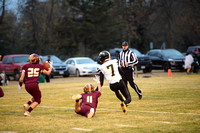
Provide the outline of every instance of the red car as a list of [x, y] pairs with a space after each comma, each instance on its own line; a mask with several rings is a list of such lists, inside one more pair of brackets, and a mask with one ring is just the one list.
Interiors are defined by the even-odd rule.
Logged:
[[0, 62], [0, 72], [3, 72], [4, 71], [7, 76], [13, 76], [14, 78], [14, 80], [19, 80], [21, 71], [22, 65], [29, 62], [29, 55], [27, 54], [17, 54], [13, 55], [5, 55], [2, 60], [2, 62]]

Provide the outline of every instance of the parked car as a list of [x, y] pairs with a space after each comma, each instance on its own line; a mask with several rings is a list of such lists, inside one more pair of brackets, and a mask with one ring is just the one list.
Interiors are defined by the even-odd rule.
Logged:
[[[151, 72], [152, 70], [152, 63], [150, 59], [147, 55], [141, 54], [141, 52], [140, 52], [136, 49], [132, 48], [128, 48], [135, 53], [138, 59], [137, 69], [138, 71], [143, 70], [143, 73]], [[115, 49], [110, 49], [109, 51], [111, 55], [111, 59], [117, 59], [119, 54], [122, 50], [122, 48], [113, 48]]]
[[194, 73], [198, 73], [200, 68], [200, 46], [189, 46], [187, 50], [187, 54], [188, 53], [192, 55], [194, 59], [194, 63], [192, 65], [192, 70]]
[[22, 67], [22, 65], [29, 62], [29, 55], [27, 54], [17, 54], [13, 55], [5, 55], [3, 58], [1, 63], [0, 64], [0, 72], [3, 72], [4, 71], [7, 76], [11, 76], [14, 77], [14, 80], [19, 80]]
[[60, 75], [64, 77], [69, 77], [70, 73], [69, 75], [69, 69], [68, 65], [61, 60], [61, 59], [54, 55], [46, 55], [44, 56], [39, 56], [43, 59], [41, 59], [42, 62], [46, 60], [47, 60], [48, 56], [50, 56], [50, 58], [53, 63], [53, 67], [52, 71], [50, 75], [53, 79], [54, 76], [60, 76]]
[[200, 52], [200, 46], [189, 46], [187, 50], [187, 53], [193, 54], [192, 53], [196, 50], [194, 49], [198, 48]]
[[187, 53], [191, 54], [193, 56], [194, 60], [200, 62], [200, 46], [189, 46], [187, 50]]
[[164, 69], [165, 72], [167, 72], [169, 68], [174, 69], [184, 70], [184, 59], [185, 59], [184, 55], [177, 50], [175, 49], [155, 49], [148, 51], [147, 54], [150, 58], [152, 62], [152, 65], [153, 69]]
[[99, 66], [99, 64], [98, 64], [91, 59], [92, 58], [86, 57], [73, 57], [75, 58], [70, 58], [65, 61], [65, 62], [69, 67], [69, 71], [70, 75], [75, 75], [77, 77], [81, 76], [92, 75], [97, 74], [97, 69]]

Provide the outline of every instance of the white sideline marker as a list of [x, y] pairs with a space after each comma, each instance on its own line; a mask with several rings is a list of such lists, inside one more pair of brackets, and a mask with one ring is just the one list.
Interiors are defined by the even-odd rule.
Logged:
[[135, 127], [137, 126], [128, 125], [116, 124], [112, 124], [119, 127]]
[[75, 130], [88, 131], [94, 131], [92, 129], [88, 129], [80, 128], [71, 128]]
[[164, 121], [152, 121], [158, 123], [171, 124], [178, 124], [176, 122], [172, 122]]

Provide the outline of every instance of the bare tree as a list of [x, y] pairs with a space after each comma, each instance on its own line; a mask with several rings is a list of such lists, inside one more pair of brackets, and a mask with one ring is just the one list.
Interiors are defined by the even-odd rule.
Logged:
[[0, 3], [0, 26], [3, 22], [3, 20], [5, 13], [5, 0], [1, 0]]

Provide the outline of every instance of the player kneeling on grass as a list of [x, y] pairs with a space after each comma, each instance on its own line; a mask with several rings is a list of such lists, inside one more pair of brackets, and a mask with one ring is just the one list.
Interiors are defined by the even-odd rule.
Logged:
[[44, 70], [47, 69], [43, 64], [40, 64], [40, 57], [36, 54], [31, 54], [29, 57], [29, 62], [31, 63], [24, 64], [22, 67], [22, 73], [19, 82], [19, 87], [20, 91], [25, 77], [25, 87], [26, 91], [33, 97], [25, 104], [24, 105], [24, 116], [30, 116], [30, 112], [35, 108], [37, 107], [37, 105], [41, 103], [41, 91], [39, 89], [38, 83], [38, 79], [40, 75], [41, 72], [47, 75], [49, 75], [51, 72], [52, 68], [52, 64], [51, 63], [48, 69], [49, 70]]
[[83, 89], [84, 93], [82, 94], [74, 95], [73, 94], [72, 99], [76, 100], [75, 107], [75, 111], [76, 113], [86, 117], [88, 118], [92, 118], [95, 114], [98, 102], [98, 99], [101, 95], [101, 89], [102, 91], [99, 79], [99, 77], [95, 75], [94, 81], [95, 80], [97, 82], [98, 86], [98, 91], [94, 91], [94, 86], [90, 84], [86, 84], [84, 88]]

